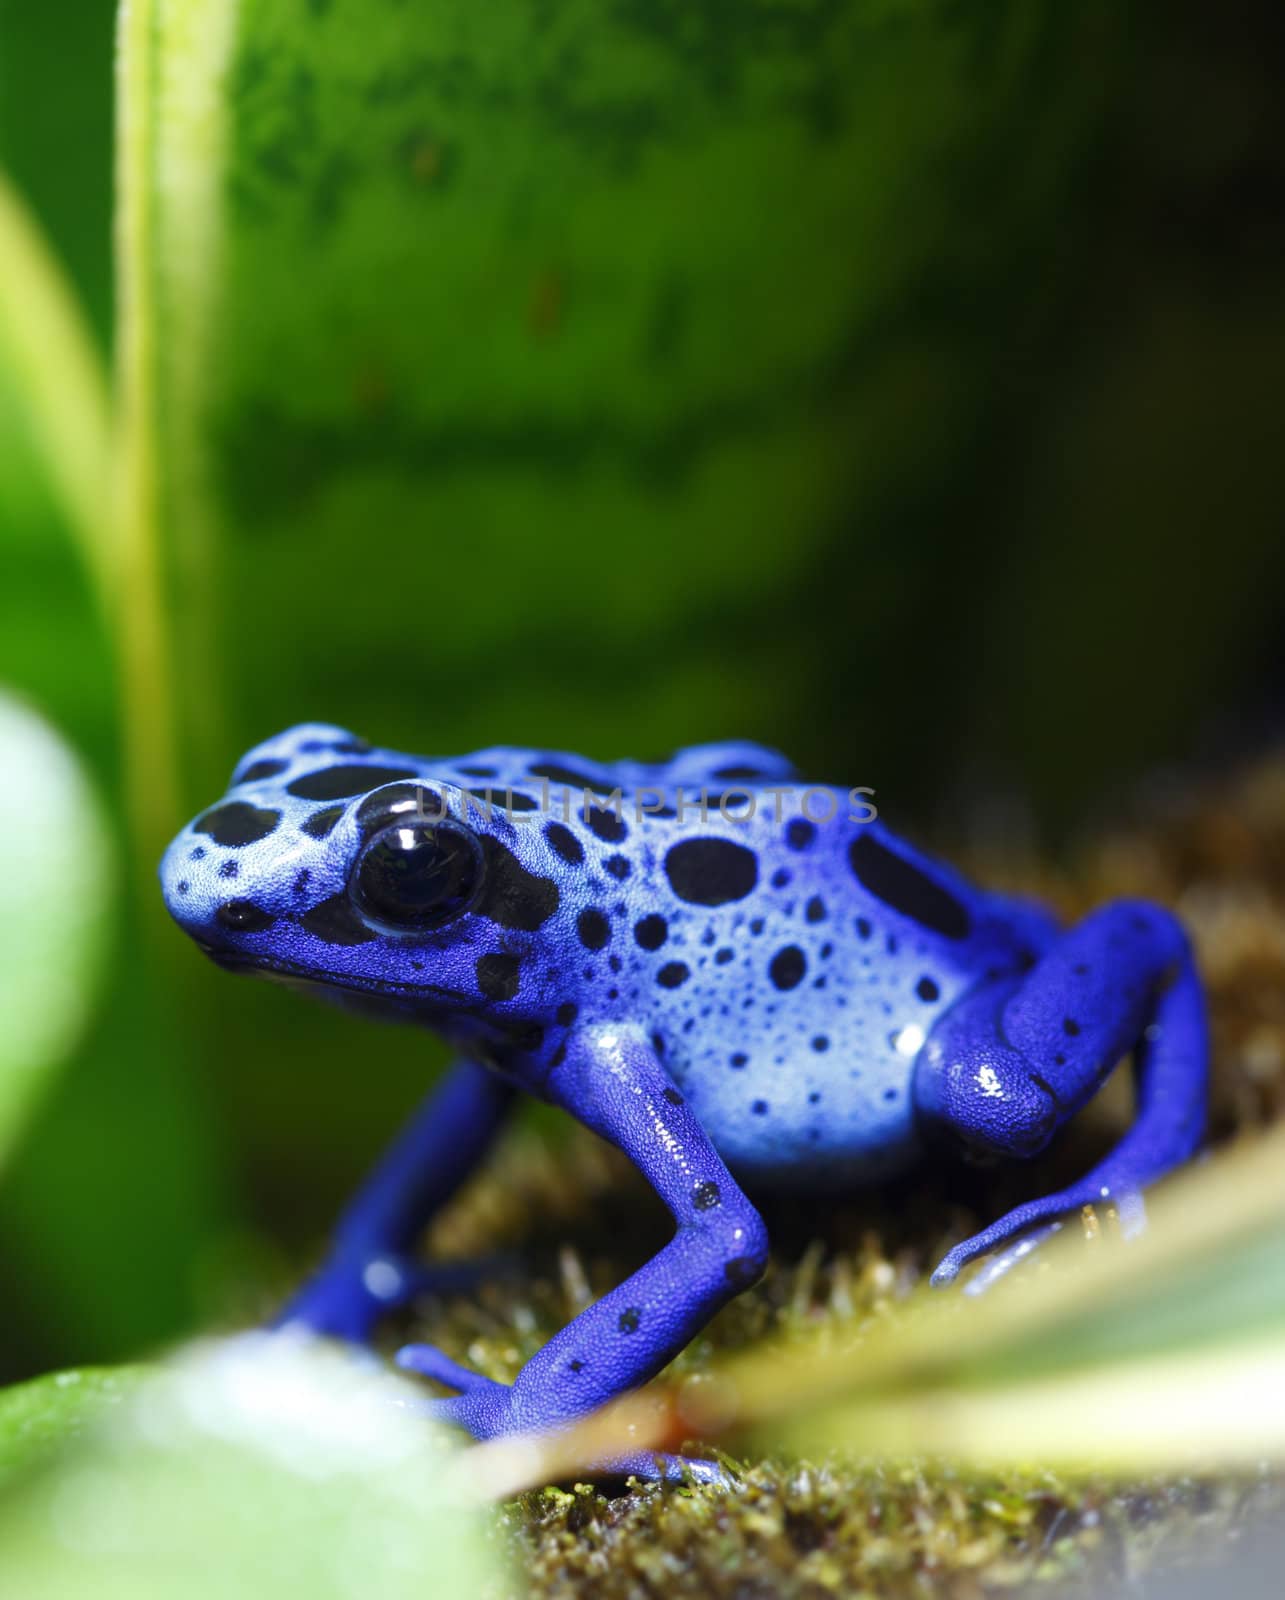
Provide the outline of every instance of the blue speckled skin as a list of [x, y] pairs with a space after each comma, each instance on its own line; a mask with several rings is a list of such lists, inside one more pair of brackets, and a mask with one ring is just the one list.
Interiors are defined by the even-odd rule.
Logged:
[[[381, 1311], [408, 1298], [425, 1276], [407, 1260], [421, 1227], [479, 1161], [516, 1088], [558, 1105], [628, 1153], [675, 1216], [676, 1235], [659, 1255], [552, 1339], [507, 1387], [473, 1375], [424, 1345], [402, 1352], [402, 1363], [461, 1391], [433, 1407], [479, 1437], [560, 1424], [656, 1374], [722, 1304], [763, 1271], [768, 1238], [746, 1192], [765, 1185], [832, 1189], [881, 1181], [946, 1141], [1004, 1156], [1030, 1157], [1093, 1095], [1122, 1055], [1135, 1051], [1138, 1116], [1118, 1148], [1078, 1185], [1023, 1206], [951, 1252], [934, 1277], [947, 1283], [974, 1257], [1001, 1249], [974, 1284], [990, 1282], [1081, 1205], [1110, 1196], [1131, 1226], [1141, 1225], [1140, 1189], [1193, 1152], [1203, 1133], [1208, 1049], [1201, 987], [1182, 929], [1165, 910], [1137, 901], [1111, 904], [1064, 933], [1040, 907], [979, 890], [893, 836], [858, 795], [804, 784], [780, 755], [753, 745], [688, 748], [661, 765], [591, 763], [565, 753], [504, 748], [433, 761], [370, 748], [340, 728], [305, 724], [259, 746], [241, 761], [227, 796], [178, 835], [161, 864], [166, 903], [176, 920], [215, 960], [440, 1031], [461, 1057], [341, 1220], [330, 1261], [282, 1317], [320, 1332], [364, 1341]], [[449, 855], [418, 922], [387, 898], [386, 860], [424, 849]], [[621, 810], [584, 808], [580, 785], [622, 794]]]

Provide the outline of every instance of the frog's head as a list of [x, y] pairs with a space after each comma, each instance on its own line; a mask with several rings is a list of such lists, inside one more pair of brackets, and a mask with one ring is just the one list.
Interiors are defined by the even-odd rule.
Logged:
[[532, 955], [553, 933], [560, 899], [552, 853], [542, 831], [507, 813], [498, 793], [494, 809], [477, 799], [477, 757], [432, 761], [372, 749], [342, 729], [310, 723], [254, 748], [237, 766], [228, 794], [179, 833], [162, 860], [161, 880], [168, 909], [185, 931], [219, 964], [343, 992], [398, 1014], [501, 1020], [515, 1037], [522, 1020], [539, 1020], [543, 1003]]

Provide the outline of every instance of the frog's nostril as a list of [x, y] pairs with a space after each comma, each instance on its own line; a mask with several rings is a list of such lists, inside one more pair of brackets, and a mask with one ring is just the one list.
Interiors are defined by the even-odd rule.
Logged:
[[247, 933], [263, 931], [272, 925], [276, 919], [273, 915], [249, 900], [241, 899], [226, 902], [218, 906], [214, 913], [214, 920], [219, 927], [231, 932]]

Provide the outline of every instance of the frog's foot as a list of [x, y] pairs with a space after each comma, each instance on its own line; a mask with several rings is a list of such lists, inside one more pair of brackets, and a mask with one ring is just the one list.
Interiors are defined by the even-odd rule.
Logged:
[[1145, 1209], [1141, 1194], [1135, 1190], [1113, 1194], [1109, 1185], [1088, 1180], [1047, 1197], [1019, 1206], [995, 1223], [953, 1248], [933, 1272], [931, 1282], [935, 1288], [952, 1284], [964, 1266], [982, 1256], [997, 1252], [969, 1282], [964, 1292], [972, 1296], [982, 1294], [1023, 1261], [1029, 1258], [1045, 1241], [1062, 1230], [1068, 1220], [1086, 1206], [1107, 1203], [1115, 1207], [1120, 1220], [1120, 1231], [1125, 1240], [1137, 1237], [1146, 1227]]
[[[399, 1367], [459, 1391], [455, 1396], [425, 1400], [417, 1409], [434, 1421], [461, 1428], [479, 1441], [539, 1428], [531, 1419], [517, 1417], [513, 1387], [490, 1379], [461, 1366], [443, 1352], [427, 1344], [411, 1344], [399, 1350], [394, 1359]], [[580, 1476], [692, 1483], [729, 1487], [735, 1482], [726, 1468], [715, 1462], [665, 1453], [636, 1452], [586, 1464]]]
[[422, 1296], [455, 1293], [472, 1287], [479, 1279], [498, 1276], [513, 1266], [502, 1256], [461, 1262], [426, 1264], [400, 1254], [389, 1252], [361, 1257], [332, 1257], [296, 1294], [272, 1323], [272, 1328], [295, 1330], [360, 1344], [368, 1343], [379, 1317]]

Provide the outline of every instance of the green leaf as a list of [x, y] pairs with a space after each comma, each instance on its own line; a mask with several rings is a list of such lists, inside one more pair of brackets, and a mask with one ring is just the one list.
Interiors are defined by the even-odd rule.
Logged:
[[0, 1169], [50, 1072], [67, 1058], [86, 1025], [101, 977], [113, 873], [111, 839], [96, 796], [77, 759], [50, 726], [24, 705], [0, 691], [0, 771], [22, 774], [22, 783], [0, 785], [0, 1018]]
[[882, 1327], [849, 1348], [792, 1352], [771, 1372], [769, 1352], [752, 1355], [728, 1380], [749, 1397], [763, 1436], [794, 1449], [818, 1450], [840, 1441], [853, 1450], [939, 1452], [995, 1465], [1033, 1457], [1070, 1469], [1176, 1470], [1202, 1464], [1240, 1467], [1285, 1456], [1285, 1366], [1285, 1131], [1278, 1131], [1176, 1176], [1151, 1198], [1148, 1234], [1125, 1246], [1118, 1239], [1087, 1252], [1074, 1227], [1042, 1250], [1043, 1269], [977, 1301], [928, 1293], [910, 1321]]
[[110, 473], [110, 429], [107, 386], [101, 359], [78, 302], [34, 220], [4, 174], [0, 170], [0, 384], [8, 424], [0, 441], [0, 476], [15, 469], [4, 462], [22, 434], [47, 475], [50, 488], [80, 546], [85, 564], [104, 594], [111, 588], [113, 560]]
[[[116, 740], [113, 672], [105, 630], [105, 605], [113, 580], [108, 388], [101, 357], [81, 307], [32, 210], [3, 169], [0, 138], [0, 569], [0, 681], [29, 696], [99, 768], [111, 764]], [[6, 29], [0, 81], [15, 69], [23, 51], [10, 52], [8, 34], [14, 27], [0, 16], [0, 29]]]
[[65, 1422], [72, 1432], [50, 1464], [18, 1481], [0, 1504], [0, 1592], [37, 1600], [91, 1593], [103, 1600], [238, 1600], [246, 1594], [272, 1595], [277, 1600], [348, 1600], [355, 1594], [419, 1600], [426, 1592], [474, 1596], [499, 1577], [479, 1512], [463, 1503], [451, 1484], [454, 1448], [404, 1405], [415, 1391], [344, 1352], [262, 1335], [192, 1347], [167, 1369], [123, 1379], [124, 1397], [105, 1414], [102, 1393], [91, 1402], [89, 1423], [73, 1404], [45, 1414], [40, 1409], [60, 1380], [46, 1380], [0, 1410], [0, 1430], [7, 1418], [42, 1417], [46, 1432]]
[[[1013, 233], [1053, 223], [1096, 99], [1056, 78], [1065, 27], [1047, 7], [1002, 3], [972, 28], [949, 5], [675, 2], [534, 7], [522, 0], [401, 7], [379, 0], [271, 0], [235, 8], [146, 0], [127, 8], [120, 55], [124, 353], [135, 539], [164, 562], [179, 661], [179, 735], [205, 789], [223, 776], [234, 744], [311, 711], [413, 747], [505, 738], [634, 750], [736, 727], [785, 727], [815, 688], [815, 632], [802, 605], [781, 616], [780, 593], [862, 550], [898, 567], [914, 559], [901, 525], [878, 508], [963, 459], [976, 434], [978, 336], [936, 312], [947, 285], [1002, 323], [1017, 252], [995, 256], [982, 219], [957, 227], [961, 193], [1003, 194]], [[870, 591], [860, 614], [874, 660], [886, 609]], [[1023, 118], [1020, 145], [1001, 138], [1008, 116]]]
[[56, 1372], [0, 1391], [0, 1486], [30, 1471], [99, 1421], [103, 1413], [133, 1396], [150, 1369], [124, 1367], [75, 1369]]
[[946, 1457], [993, 1470], [1036, 1463], [1063, 1472], [1135, 1474], [1261, 1470], [1268, 1462], [1285, 1463], [1285, 1348], [1279, 1338], [1259, 1344], [1244, 1341], [1139, 1363], [1103, 1363], [1055, 1373], [1040, 1381], [1006, 1381], [978, 1389], [956, 1384], [916, 1387], [883, 1400], [876, 1396], [819, 1411], [760, 1436], [762, 1445], [814, 1455], [836, 1448], [862, 1455]]

